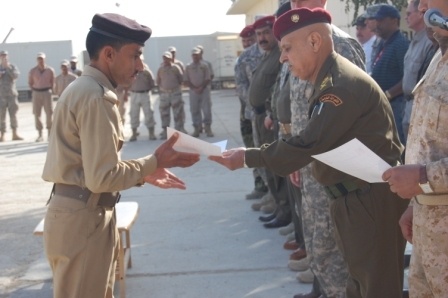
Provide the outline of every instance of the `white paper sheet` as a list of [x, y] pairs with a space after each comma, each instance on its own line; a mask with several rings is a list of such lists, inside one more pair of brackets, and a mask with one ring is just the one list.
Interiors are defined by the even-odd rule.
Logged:
[[222, 141], [214, 143], [209, 143], [176, 130], [170, 127], [167, 127], [167, 135], [169, 139], [174, 132], [179, 132], [180, 136], [176, 143], [174, 144], [173, 148], [178, 151], [202, 154], [208, 156], [220, 156], [225, 149], [227, 144], [227, 140]]
[[330, 151], [320, 154], [311, 156], [314, 158], [338, 170], [346, 173], [350, 175], [371, 183], [384, 182], [381, 177], [384, 172], [391, 167], [387, 163], [372, 151], [357, 139], [356, 138], [343, 145]]

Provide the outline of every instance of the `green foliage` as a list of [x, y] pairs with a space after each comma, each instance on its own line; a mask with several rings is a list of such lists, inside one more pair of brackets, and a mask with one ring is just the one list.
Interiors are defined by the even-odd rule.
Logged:
[[345, 11], [348, 12], [352, 11], [353, 13], [353, 19], [356, 19], [359, 14], [359, 11], [362, 7], [365, 11], [365, 8], [373, 4], [384, 3], [388, 3], [393, 5], [398, 8], [399, 11], [402, 8], [407, 6], [407, 0], [353, 0], [340, 0], [341, 2], [345, 2]]

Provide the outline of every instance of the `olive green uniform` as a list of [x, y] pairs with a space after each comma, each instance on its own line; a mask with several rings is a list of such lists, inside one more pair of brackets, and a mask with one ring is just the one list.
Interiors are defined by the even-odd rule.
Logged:
[[266, 167], [280, 175], [286, 175], [311, 163], [313, 175], [317, 181], [326, 187], [332, 199], [330, 204], [332, 218], [335, 223], [337, 244], [348, 265], [350, 275], [347, 286], [347, 297], [401, 297], [403, 281], [403, 258], [405, 243], [398, 225], [398, 221], [408, 202], [391, 193], [388, 184], [369, 184], [315, 160], [310, 156], [331, 150], [355, 138], [359, 140], [388, 163], [393, 166], [400, 162], [400, 158], [403, 148], [399, 139], [391, 108], [385, 95], [369, 75], [338, 54], [332, 53], [326, 60], [319, 72], [314, 87], [314, 91], [310, 101], [308, 126], [297, 135], [287, 140], [280, 140], [269, 145], [264, 145], [259, 149], [248, 149], [245, 154], [245, 162], [250, 167]]

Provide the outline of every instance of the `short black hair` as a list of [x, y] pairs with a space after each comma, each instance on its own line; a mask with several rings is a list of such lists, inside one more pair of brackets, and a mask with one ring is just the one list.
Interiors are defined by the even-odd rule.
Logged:
[[106, 36], [93, 31], [89, 31], [86, 40], [86, 48], [89, 55], [90, 60], [96, 60], [99, 58], [99, 54], [100, 50], [106, 46], [112, 46], [116, 51], [120, 50], [123, 45], [131, 43], [130, 41], [126, 41], [119, 39]]

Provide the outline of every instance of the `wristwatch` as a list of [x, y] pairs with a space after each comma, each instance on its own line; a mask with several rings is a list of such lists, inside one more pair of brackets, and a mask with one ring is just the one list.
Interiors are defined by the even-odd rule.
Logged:
[[434, 192], [427, 178], [426, 165], [422, 165], [420, 168], [419, 177], [420, 175], [419, 184], [419, 185], [422, 190], [425, 194], [432, 193]]

